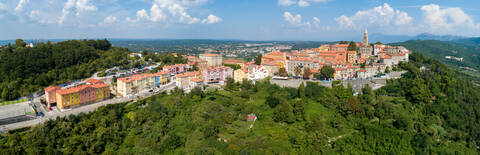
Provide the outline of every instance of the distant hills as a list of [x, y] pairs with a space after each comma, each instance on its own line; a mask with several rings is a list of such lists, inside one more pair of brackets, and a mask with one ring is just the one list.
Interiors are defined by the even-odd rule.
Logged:
[[410, 40], [430, 40], [447, 41], [451, 41], [463, 39], [468, 39], [467, 37], [454, 35], [438, 35], [427, 33], [423, 33], [415, 36], [401, 35], [391, 35], [377, 34], [373, 34], [369, 36], [370, 43], [371, 42], [375, 42], [379, 41], [383, 43], [387, 43], [402, 42]]
[[[456, 70], [461, 71], [468, 74], [480, 77], [480, 72], [479, 74], [480, 66], [480, 38], [467, 38], [463, 39], [449, 41], [429, 40], [411, 40], [403, 42], [393, 43], [390, 45], [398, 45], [403, 46], [412, 51], [415, 52], [421, 53], [426, 56], [434, 58], [450, 66]], [[450, 56], [459, 58], [463, 58], [463, 61], [459, 61], [445, 58], [446, 56]]]

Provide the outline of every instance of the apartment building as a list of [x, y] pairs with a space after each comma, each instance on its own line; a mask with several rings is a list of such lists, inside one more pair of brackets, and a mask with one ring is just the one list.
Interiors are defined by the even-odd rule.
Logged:
[[109, 98], [110, 96], [110, 86], [102, 82], [97, 81], [95, 84], [87, 83], [87, 84], [74, 87], [66, 89], [60, 89], [56, 91], [56, 97], [57, 107], [58, 107], [62, 109], [66, 109], [78, 107], [83, 105], [90, 104], [102, 101]]
[[221, 66], [222, 64], [222, 56], [218, 54], [208, 53], [203, 53], [205, 54], [200, 54], [199, 57], [201, 60], [207, 61], [207, 66]]
[[214, 83], [219, 83], [223, 84], [226, 81], [227, 77], [232, 77], [233, 79], [233, 70], [229, 67], [224, 66], [221, 66], [217, 67], [209, 67], [204, 69], [203, 72], [203, 76], [205, 84]]
[[47, 104], [50, 109], [51, 105], [51, 104], [56, 103], [56, 91], [61, 89], [59, 88], [61, 87], [55, 86], [50, 86], [46, 88], [45, 89], [45, 95]]
[[176, 78], [176, 86], [182, 89], [191, 89], [196, 86], [197, 86], [199, 81], [202, 82], [204, 81], [202, 80], [201, 79], [201, 75], [200, 71], [194, 71], [192, 72], [188, 72], [181, 74], [177, 75]]

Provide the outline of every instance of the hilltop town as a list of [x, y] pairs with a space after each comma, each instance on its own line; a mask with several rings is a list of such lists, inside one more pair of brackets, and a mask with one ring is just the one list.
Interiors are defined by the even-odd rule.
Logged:
[[[274, 80], [269, 82], [283, 86], [298, 87], [300, 80], [322, 80], [318, 83], [329, 87], [331, 80], [344, 80], [353, 81], [353, 90], [358, 91], [367, 84], [376, 89], [386, 84], [384, 74], [398, 70], [397, 65], [401, 62], [407, 62], [410, 51], [402, 46], [392, 46], [379, 43], [372, 44], [368, 43], [368, 32], [364, 32], [363, 42], [341, 42], [333, 44], [324, 44], [318, 47], [298, 50], [285, 49], [264, 53], [254, 61], [245, 61], [241, 59], [224, 58], [222, 52], [212, 51], [196, 55], [188, 55], [177, 53], [170, 53], [170, 56], [182, 60], [187, 63], [165, 65], [160, 62], [156, 63], [149, 61], [151, 53], [147, 55], [140, 53], [130, 53], [128, 59], [146, 61], [148, 65], [126, 72], [118, 70], [116, 66], [108, 70], [110, 75], [105, 77], [98, 77], [97, 73], [89, 79], [66, 84], [50, 86], [44, 89], [44, 95], [39, 95], [32, 100], [45, 100], [45, 105], [36, 103], [33, 109], [37, 109], [36, 113], [41, 112], [53, 117], [61, 114], [66, 111], [83, 112], [80, 107], [89, 105], [95, 107], [105, 104], [111, 104], [144, 98], [160, 92], [169, 92], [175, 88], [182, 90], [187, 93], [196, 88], [204, 89], [223, 89], [222, 85], [227, 85], [235, 82], [256, 81], [269, 77]], [[23, 109], [30, 109], [28, 103], [23, 106], [16, 106], [17, 111], [1, 117], [9, 118], [24, 117], [28, 120]]]
[[[188, 64], [177, 64], [165, 66], [158, 73], [149, 73], [137, 74], [118, 78], [116, 85], [113, 85], [115, 91], [114, 94], [123, 97], [129, 97], [134, 96], [140, 92], [148, 91], [152, 92], [155, 88], [162, 88], [166, 86], [173, 85], [188, 92], [197, 86], [204, 89], [206, 85], [224, 85], [230, 77], [235, 82], [241, 82], [245, 80], [257, 81], [269, 77], [288, 80], [289, 77], [301, 77], [305, 79], [339, 80], [360, 79], [366, 79], [381, 75], [393, 69], [398, 64], [403, 61], [408, 61], [409, 50], [400, 46], [396, 47], [380, 44], [368, 44], [368, 32], [365, 30], [363, 41], [359, 43], [351, 42], [341, 42], [337, 44], [326, 44], [312, 49], [294, 50], [290, 52], [286, 52], [276, 51], [264, 54], [261, 58], [261, 64], [234, 59], [224, 59], [221, 54], [208, 53], [200, 54], [198, 56], [185, 56], [188, 60]], [[71, 108], [88, 103], [102, 101], [110, 95], [104, 88], [109, 86], [100, 81], [92, 79], [84, 85], [63, 89], [56, 86], [45, 88], [46, 100], [49, 105], [58, 101], [63, 102], [56, 105], [61, 108]], [[328, 68], [331, 69], [330, 75], [320, 74]], [[133, 53], [130, 56], [141, 56], [141, 54]], [[98, 93], [90, 94], [94, 91]]]

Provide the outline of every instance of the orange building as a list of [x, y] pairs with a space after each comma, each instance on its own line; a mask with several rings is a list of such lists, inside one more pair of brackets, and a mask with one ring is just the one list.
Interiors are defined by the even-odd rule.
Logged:
[[56, 96], [57, 106], [60, 108], [65, 109], [77, 107], [88, 104], [99, 102], [104, 100], [110, 97], [110, 90], [109, 85], [106, 84], [99, 80], [90, 80], [90, 83], [87, 79], [87, 84], [74, 87], [66, 89], [60, 89], [56, 91]]

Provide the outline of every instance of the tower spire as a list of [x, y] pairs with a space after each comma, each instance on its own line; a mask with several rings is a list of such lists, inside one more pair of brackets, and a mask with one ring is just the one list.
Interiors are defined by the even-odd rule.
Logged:
[[365, 44], [368, 44], [368, 31], [369, 30], [365, 29], [363, 40], [364, 45]]

